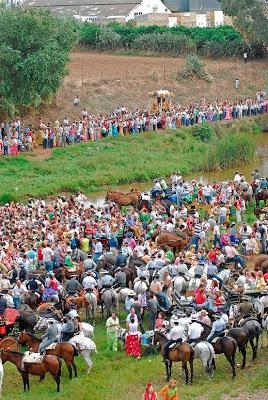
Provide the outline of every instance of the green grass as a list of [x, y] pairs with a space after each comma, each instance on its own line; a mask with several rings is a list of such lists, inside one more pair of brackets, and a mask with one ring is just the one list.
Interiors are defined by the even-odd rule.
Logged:
[[[30, 377], [31, 389], [30, 393], [23, 394], [20, 377], [14, 366], [10, 364], [4, 365], [5, 373], [3, 388], [3, 399], [26, 400], [26, 399], [37, 400], [57, 399], [94, 400], [100, 399], [107, 400], [135, 400], [140, 399], [146, 383], [151, 380], [158, 391], [165, 383], [165, 369], [160, 355], [143, 357], [139, 360], [126, 357], [122, 351], [112, 354], [106, 352], [106, 337], [104, 325], [104, 321], [98, 319], [95, 334], [95, 339], [99, 353], [93, 357], [94, 366], [90, 375], [86, 375], [84, 362], [79, 356], [77, 360], [79, 376], [70, 382], [67, 375], [67, 368], [63, 364], [62, 373], [62, 389], [60, 395], [55, 392], [55, 384], [51, 377], [47, 375], [44, 383], [39, 383], [36, 377]], [[248, 350], [248, 358], [246, 370], [237, 369], [237, 378], [233, 381], [231, 377], [231, 371], [228, 363], [223, 355], [216, 355], [216, 371], [212, 381], [208, 381], [200, 361], [196, 360], [194, 366], [195, 375], [193, 385], [186, 386], [183, 377], [180, 377], [181, 364], [173, 364], [173, 377], [177, 379], [182, 400], [200, 399], [221, 400], [224, 394], [235, 396], [242, 393], [251, 392], [260, 388], [268, 388], [268, 381], [267, 348], [259, 350], [257, 361], [253, 364], [250, 360], [252, 350]], [[239, 353], [236, 358], [237, 363], [241, 363], [241, 356]], [[124, 317], [121, 313], [121, 326], [124, 326]]]
[[214, 134], [211, 140], [206, 143], [194, 138], [189, 127], [175, 131], [161, 131], [157, 133], [150, 132], [123, 137], [109, 138], [93, 143], [89, 142], [64, 148], [54, 149], [47, 160], [39, 160], [28, 154], [16, 157], [2, 157], [0, 161], [1, 180], [0, 195], [0, 204], [13, 200], [22, 201], [30, 197], [43, 197], [63, 192], [71, 192], [82, 190], [88, 193], [101, 190], [113, 185], [136, 182], [146, 182], [159, 175], [168, 176], [175, 170], [180, 170], [183, 175], [193, 172], [206, 171], [211, 171], [245, 163], [253, 157], [255, 150], [254, 135], [250, 134], [250, 128], [246, 127], [244, 131], [236, 133], [226, 125], [227, 134], [221, 133], [226, 129], [222, 127], [220, 136]]

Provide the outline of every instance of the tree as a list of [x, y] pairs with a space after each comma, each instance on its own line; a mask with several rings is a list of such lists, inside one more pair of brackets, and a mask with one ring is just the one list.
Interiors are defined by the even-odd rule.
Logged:
[[2, 118], [14, 115], [14, 113], [21, 109], [39, 105], [43, 101], [47, 100], [55, 94], [67, 72], [66, 66], [69, 60], [70, 52], [76, 42], [78, 37], [77, 32], [78, 28], [74, 22], [55, 17], [48, 11], [43, 11], [32, 9], [24, 10], [20, 9], [0, 11], [0, 114]]
[[253, 42], [258, 43], [267, 47], [268, 45], [268, 0], [220, 0], [222, 4], [222, 8], [224, 13], [232, 17], [234, 22], [235, 27], [238, 29], [243, 36], [246, 42]]

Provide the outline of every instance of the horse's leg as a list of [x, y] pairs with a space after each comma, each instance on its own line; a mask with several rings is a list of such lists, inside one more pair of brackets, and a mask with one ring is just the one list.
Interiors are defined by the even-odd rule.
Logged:
[[189, 379], [189, 375], [188, 370], [187, 363], [185, 360], [182, 364], [183, 368], [185, 372], [185, 383], [188, 384]]
[[169, 367], [169, 380], [171, 378], [172, 372], [172, 363], [170, 360]]
[[192, 384], [193, 380], [194, 370], [193, 366], [194, 358], [191, 357], [189, 361], [190, 367], [190, 384]]
[[41, 375], [40, 376], [39, 382], [43, 381], [45, 378], [45, 374]]
[[24, 373], [21, 373], [21, 376], [22, 378], [24, 391], [28, 390], [27, 389], [27, 384], [26, 377]]
[[243, 359], [241, 369], [244, 369], [246, 364], [246, 346], [244, 345], [240, 347], [240, 350], [242, 354]]
[[232, 369], [233, 379], [236, 375], [235, 370], [235, 365], [233, 357], [233, 355], [229, 355], [225, 353], [224, 353], [227, 360], [230, 364]]
[[252, 361], [254, 361], [256, 357], [256, 351], [254, 342], [254, 338], [250, 338], [250, 343], [252, 350], [253, 354], [252, 355]]
[[71, 381], [72, 377], [72, 366], [70, 361], [66, 361], [65, 359], [65, 363], [68, 369], [69, 374], [69, 378]]
[[167, 383], [169, 380], [169, 368], [168, 363], [165, 359], [164, 362], [165, 360], [166, 374], [167, 378], [166, 379]]
[[73, 369], [74, 369], [75, 377], [77, 377], [77, 367], [75, 361], [75, 359], [74, 356], [71, 362]]

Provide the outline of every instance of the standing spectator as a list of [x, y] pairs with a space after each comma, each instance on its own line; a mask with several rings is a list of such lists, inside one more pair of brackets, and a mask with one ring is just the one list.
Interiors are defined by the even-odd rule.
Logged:
[[111, 316], [111, 317], [108, 318], [106, 322], [107, 334], [107, 340], [108, 344], [107, 349], [109, 351], [117, 351], [118, 339], [118, 332], [120, 328], [120, 325], [119, 320], [115, 312], [113, 312]]
[[22, 301], [22, 295], [26, 293], [27, 291], [27, 290], [24, 284], [22, 284], [20, 280], [17, 280], [15, 285], [12, 291], [12, 293], [14, 304], [15, 309], [19, 309]]
[[156, 319], [157, 315], [158, 303], [156, 296], [155, 297], [154, 293], [150, 292], [149, 299], [147, 303], [147, 307], [149, 314], [149, 330], [154, 330], [155, 328]]

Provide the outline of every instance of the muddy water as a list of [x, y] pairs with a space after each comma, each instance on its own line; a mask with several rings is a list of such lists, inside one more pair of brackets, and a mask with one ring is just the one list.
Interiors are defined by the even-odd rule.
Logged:
[[[262, 175], [268, 176], [268, 133], [264, 133], [256, 136], [257, 147], [256, 148], [256, 155], [255, 159], [248, 163], [238, 168], [237, 169], [246, 176], [247, 179], [250, 179], [250, 175], [254, 168], [258, 169]], [[234, 174], [234, 168], [230, 168], [211, 172], [203, 172], [199, 174], [197, 173], [186, 176], [186, 180], [194, 179], [198, 181], [204, 182], [223, 181], [233, 178]], [[146, 191], [150, 190], [152, 186], [152, 182], [147, 182], [145, 183], [138, 183], [119, 185], [114, 187], [113, 186], [114, 190], [118, 190], [123, 192], [127, 192], [131, 187], [136, 186], [134, 187], [141, 191]], [[105, 196], [105, 191], [90, 193], [89, 192], [88, 197], [90, 203], [103, 204]], [[174, 166], [174, 170], [176, 170], [176, 166]]]

